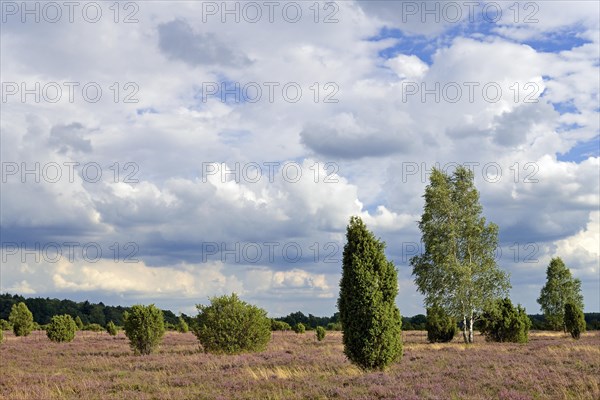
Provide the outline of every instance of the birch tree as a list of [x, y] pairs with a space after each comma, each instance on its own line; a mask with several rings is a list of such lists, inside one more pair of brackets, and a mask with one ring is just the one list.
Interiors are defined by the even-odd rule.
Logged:
[[461, 166], [450, 176], [437, 169], [433, 170], [424, 194], [425, 202], [424, 210], [419, 225], [425, 252], [410, 259], [418, 289], [425, 297], [425, 304], [428, 308], [438, 304], [449, 314], [462, 321], [463, 338], [466, 343], [473, 343], [473, 325], [488, 301], [506, 297], [510, 286], [508, 274], [498, 268], [495, 259], [495, 252], [497, 245], [498, 227], [492, 223], [486, 223], [479, 200], [479, 194], [474, 185], [472, 172]]

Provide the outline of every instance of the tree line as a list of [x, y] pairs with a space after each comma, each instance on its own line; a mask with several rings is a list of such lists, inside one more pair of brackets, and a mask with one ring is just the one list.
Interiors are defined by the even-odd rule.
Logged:
[[[53, 316], [68, 314], [75, 318], [79, 317], [84, 325], [95, 324], [105, 327], [111, 321], [119, 326], [123, 326], [123, 315], [130, 307], [106, 305], [102, 302], [93, 304], [88, 301], [78, 302], [66, 299], [31, 297], [26, 297], [16, 294], [0, 294], [0, 319], [7, 320], [13, 304], [23, 302], [33, 314], [35, 323], [42, 325], [48, 324]], [[306, 315], [301, 310], [282, 317], [274, 317], [275, 320], [285, 322], [292, 327], [301, 322], [307, 329], [315, 329], [319, 326], [332, 330], [340, 330], [339, 317], [339, 311], [329, 317], [310, 314]], [[407, 330], [425, 330], [425, 315], [419, 314], [413, 317], [403, 317], [403, 327]], [[178, 316], [169, 310], [162, 310], [167, 329], [178, 325]], [[189, 325], [191, 317], [184, 313], [180, 314]]]
[[[123, 314], [131, 307], [105, 305], [104, 303], [77, 302], [65, 299], [61, 300], [48, 298], [29, 298], [14, 294], [0, 294], [0, 319], [7, 321], [13, 305], [23, 302], [33, 314], [33, 322], [41, 326], [49, 324], [53, 316], [68, 314], [75, 320], [79, 318], [84, 326], [96, 324], [104, 328], [112, 321], [116, 326], [123, 326]], [[329, 330], [341, 330], [338, 311], [329, 317], [320, 317], [298, 311], [290, 313], [286, 316], [273, 318], [275, 320], [287, 323], [291, 328], [301, 322], [306, 329], [313, 330], [320, 326]], [[427, 316], [422, 313], [411, 317], [402, 317], [402, 329], [406, 331], [413, 330], [426, 330]], [[531, 330], [553, 330], [554, 328], [546, 319], [544, 314], [529, 314], [528, 316], [531, 321]], [[584, 313], [587, 330], [600, 330], [600, 313]], [[164, 317], [166, 329], [176, 330], [179, 323], [179, 317], [170, 310], [162, 310]], [[188, 325], [192, 322], [192, 317], [182, 312], [181, 316]], [[480, 327], [477, 322], [474, 327]]]
[[[84, 325], [95, 324], [105, 327], [110, 320], [117, 325], [123, 326], [123, 315], [130, 307], [104, 305], [104, 302], [96, 303], [90, 303], [89, 301], [77, 302], [65, 299], [61, 300], [57, 299], [34, 297], [26, 298], [20, 295], [6, 293], [0, 295], [0, 319], [7, 320], [13, 305], [23, 302], [32, 313], [34, 318], [32, 321], [42, 326], [50, 323], [53, 316], [67, 314], [74, 318], [79, 318]], [[175, 325], [178, 323], [178, 317], [171, 310], [162, 310], [166, 324]]]

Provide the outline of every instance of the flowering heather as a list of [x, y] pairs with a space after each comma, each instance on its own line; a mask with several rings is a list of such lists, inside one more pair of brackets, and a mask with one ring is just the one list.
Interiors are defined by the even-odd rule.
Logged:
[[0, 398], [29, 400], [68, 399], [307, 399], [524, 399], [600, 399], [600, 331], [584, 333], [578, 342], [558, 332], [531, 332], [529, 344], [491, 343], [478, 335], [474, 344], [465, 346], [460, 337], [449, 343], [430, 344], [424, 331], [404, 332], [404, 357], [385, 372], [365, 373], [349, 363], [344, 356], [340, 332], [329, 332], [321, 343], [312, 335], [297, 335], [292, 332], [275, 332], [266, 352], [228, 356], [213, 355], [202, 352], [193, 333], [167, 333], [156, 353], [144, 357], [134, 356], [122, 331], [115, 338], [104, 332], [78, 332], [73, 343], [61, 344], [51, 343], [42, 331], [36, 331], [27, 337], [16, 337], [10, 332], [5, 332], [5, 341], [0, 347]]

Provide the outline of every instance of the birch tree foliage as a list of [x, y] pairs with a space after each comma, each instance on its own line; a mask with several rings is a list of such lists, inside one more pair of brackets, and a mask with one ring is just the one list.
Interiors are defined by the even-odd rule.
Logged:
[[448, 175], [436, 169], [432, 171], [430, 182], [425, 191], [425, 206], [419, 225], [425, 252], [410, 259], [417, 288], [425, 297], [426, 307], [440, 305], [451, 315], [460, 319], [468, 319], [477, 315], [488, 301], [506, 296], [510, 286], [508, 274], [498, 268], [495, 259], [495, 252], [497, 245], [498, 227], [492, 223], [486, 223], [479, 200], [479, 194], [473, 183], [473, 172], [463, 167], [458, 167], [452, 175]]

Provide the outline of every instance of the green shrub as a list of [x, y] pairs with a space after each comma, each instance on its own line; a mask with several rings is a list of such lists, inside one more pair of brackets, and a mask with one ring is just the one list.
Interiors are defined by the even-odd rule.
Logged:
[[318, 341], [322, 341], [325, 338], [326, 334], [326, 330], [322, 326], [318, 326], [316, 329], [316, 337]]
[[116, 336], [118, 332], [117, 326], [112, 322], [114, 321], [109, 321], [107, 324], [106, 329], [107, 333], [112, 336]]
[[292, 329], [290, 325], [286, 322], [284, 321], [280, 321], [273, 319], [271, 321], [271, 330], [274, 331], [288, 331]]
[[3, 341], [3, 331], [4, 330], [0, 329], [0, 343], [4, 342]]
[[46, 328], [46, 332], [47, 336], [51, 341], [56, 342], [71, 342], [74, 338], [77, 330], [77, 326], [73, 318], [69, 315], [57, 315], [52, 317], [51, 321]]
[[182, 316], [181, 316], [178, 318], [177, 331], [181, 333], [185, 333], [189, 332], [189, 326]]
[[152, 304], [148, 306], [135, 305], [128, 311], [123, 314], [125, 335], [129, 338], [131, 349], [137, 354], [147, 355], [153, 352], [160, 343], [165, 331], [163, 312]]
[[3, 319], [0, 319], [0, 330], [12, 330], [12, 324], [11, 324], [7, 321]]
[[84, 325], [80, 317], [78, 315], [75, 319], [75, 322], [78, 330], [83, 330], [84, 326]]
[[83, 330], [86, 331], [101, 332], [105, 330], [102, 326], [96, 323], [90, 323], [92, 324], [88, 324], [83, 327]]
[[485, 335], [487, 341], [527, 343], [528, 339], [528, 334], [531, 326], [531, 322], [524, 309], [519, 305], [515, 308], [509, 298], [505, 298], [491, 303], [486, 306], [481, 317], [480, 326], [481, 333]]
[[342, 325], [340, 322], [336, 322], [334, 323], [328, 323], [326, 329], [332, 331], [342, 331]]
[[425, 326], [426, 326], [428, 340], [430, 343], [443, 342], [450, 342], [454, 337], [457, 330], [456, 320], [446, 314], [442, 307], [434, 306], [427, 309], [427, 317]]
[[306, 328], [305, 328], [304, 324], [300, 323], [299, 323], [295, 325], [293, 329], [295, 333], [300, 334], [306, 333], [305, 332]]
[[398, 291], [398, 283], [396, 267], [385, 256], [385, 243], [375, 237], [359, 217], [354, 216], [350, 219], [346, 234], [346, 242], [343, 253], [342, 274], [338, 302], [339, 315], [343, 328], [344, 353], [350, 361], [365, 370], [382, 370], [402, 357], [402, 322], [400, 313], [395, 302]]
[[210, 299], [211, 304], [207, 306], [201, 305], [196, 306], [199, 312], [194, 328], [194, 333], [203, 347], [205, 352], [220, 354], [237, 354], [247, 352], [255, 352], [265, 350], [271, 338], [271, 323], [265, 310], [240, 300], [234, 292], [231, 296], [224, 295], [219, 297], [214, 297]]
[[579, 339], [581, 334], [586, 331], [586, 324], [583, 312], [576, 304], [572, 303], [565, 303], [565, 309], [564, 316], [565, 326], [567, 330], [571, 335], [575, 339]]
[[17, 304], [13, 304], [9, 317], [9, 321], [13, 327], [13, 331], [16, 336], [25, 336], [29, 335], [34, 328], [34, 323], [32, 314], [27, 307], [25, 303], [21, 302]]

